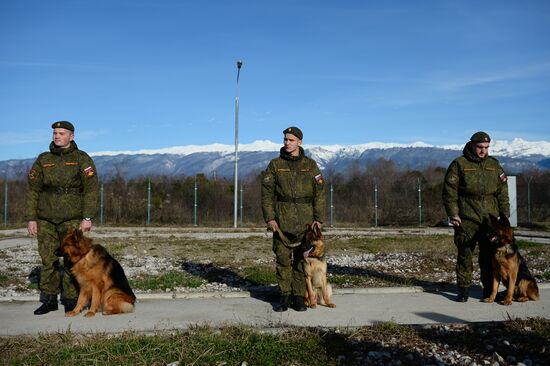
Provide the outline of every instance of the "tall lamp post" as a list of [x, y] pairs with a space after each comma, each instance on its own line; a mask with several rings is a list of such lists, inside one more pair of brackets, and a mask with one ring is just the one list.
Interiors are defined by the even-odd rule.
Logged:
[[239, 80], [240, 70], [242, 66], [243, 62], [240, 60], [236, 62], [237, 68], [237, 87], [236, 91], [235, 112], [235, 149], [234, 172], [234, 228], [237, 228], [237, 222], [238, 200], [238, 147], [238, 131], [239, 109]]

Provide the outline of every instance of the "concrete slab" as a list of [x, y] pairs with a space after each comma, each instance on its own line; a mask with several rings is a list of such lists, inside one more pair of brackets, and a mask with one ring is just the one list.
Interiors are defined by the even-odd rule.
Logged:
[[62, 310], [39, 316], [33, 315], [33, 310], [39, 305], [38, 301], [16, 301], [0, 303], [0, 336], [33, 335], [71, 331], [75, 333], [118, 333], [127, 331], [150, 332], [165, 330], [184, 330], [197, 325], [207, 325], [215, 327], [230, 325], [246, 325], [263, 328], [270, 327], [300, 326], [311, 327], [356, 327], [388, 321], [405, 324], [457, 323], [503, 321], [511, 318], [550, 317], [550, 288], [541, 288], [541, 301], [522, 303], [514, 303], [510, 306], [483, 303], [479, 301], [480, 295], [477, 291], [467, 303], [457, 303], [452, 300], [456, 294], [447, 292], [391, 291], [359, 291], [336, 293], [333, 299], [337, 306], [333, 309], [322, 307], [298, 313], [292, 310], [281, 313], [272, 312], [272, 304], [263, 300], [247, 296], [222, 296], [203, 298], [168, 299], [164, 298], [139, 298], [134, 313], [110, 316], [100, 314], [88, 319], [82, 315], [72, 318], [65, 317]]

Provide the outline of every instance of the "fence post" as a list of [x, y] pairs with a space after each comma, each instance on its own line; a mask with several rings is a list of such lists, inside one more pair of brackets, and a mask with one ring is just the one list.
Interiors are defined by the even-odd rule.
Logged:
[[241, 182], [240, 195], [240, 222], [241, 228], [243, 225], [243, 187]]
[[379, 226], [378, 225], [378, 191], [377, 184], [375, 181], [374, 190], [374, 201], [375, 219], [375, 227]]
[[531, 211], [531, 192], [530, 188], [531, 182], [533, 178], [531, 175], [528, 179], [527, 184], [527, 200], [528, 206], [527, 205], [528, 216], [528, 222], [530, 226], [532, 224]]
[[194, 191], [194, 226], [198, 226], [197, 219], [198, 198], [198, 196], [197, 177], [195, 174]]
[[147, 212], [147, 225], [151, 224], [150, 223], [150, 216], [151, 198], [151, 179], [149, 176], [148, 181], [148, 195]]
[[8, 184], [7, 177], [4, 181], [4, 226], [7, 226], [8, 216]]
[[333, 212], [334, 208], [333, 201], [333, 186], [331, 182], [330, 189], [330, 226], [333, 227]]
[[422, 194], [420, 178], [417, 178], [418, 184], [418, 200], [419, 218], [419, 226], [423, 225], [422, 224]]
[[103, 183], [101, 183], [100, 188], [100, 225], [103, 225], [103, 221], [104, 205], [104, 187]]

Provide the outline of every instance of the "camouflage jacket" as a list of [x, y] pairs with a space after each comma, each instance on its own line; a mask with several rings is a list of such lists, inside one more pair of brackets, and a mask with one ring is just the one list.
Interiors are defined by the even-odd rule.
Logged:
[[448, 217], [458, 216], [462, 219], [467, 219], [481, 224], [490, 215], [497, 217], [501, 212], [508, 217], [510, 214], [507, 178], [498, 160], [490, 156], [481, 159], [472, 151], [467, 143], [463, 151], [463, 156], [456, 158], [448, 167], [445, 177], [443, 191], [443, 200]]
[[322, 222], [325, 215], [325, 209], [324, 181], [315, 161], [305, 156], [302, 148], [300, 146], [300, 155], [296, 157], [291, 156], [281, 147], [280, 157], [272, 160], [262, 175], [261, 197], [263, 214], [265, 222], [275, 219], [283, 232], [297, 235], [305, 230], [305, 225], [315, 220]]
[[98, 202], [99, 184], [95, 166], [93, 160], [84, 152], [78, 149], [76, 143], [72, 142], [70, 148], [64, 149], [55, 146], [52, 141], [50, 145], [50, 152], [46, 152], [39, 155], [28, 174], [28, 180], [26, 200], [26, 209], [25, 220], [30, 221], [41, 219], [56, 223], [61, 223], [73, 219], [92, 218], [96, 215], [98, 208]]

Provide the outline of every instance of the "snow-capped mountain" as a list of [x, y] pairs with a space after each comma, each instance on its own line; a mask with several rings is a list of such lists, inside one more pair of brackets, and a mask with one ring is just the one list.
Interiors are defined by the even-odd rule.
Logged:
[[[97, 166], [100, 176], [105, 179], [118, 175], [128, 179], [146, 176], [188, 176], [202, 173], [210, 177], [232, 177], [234, 167], [234, 145], [213, 144], [209, 145], [190, 145], [151, 150], [121, 151], [108, 151], [91, 153]], [[364, 168], [380, 159], [392, 160], [397, 167], [404, 169], [422, 169], [426, 167], [447, 167], [454, 158], [460, 155], [464, 145], [449, 145], [437, 146], [419, 142], [407, 144], [373, 142], [359, 145], [304, 145], [307, 154], [317, 161], [322, 169], [330, 168], [333, 172], [342, 172], [355, 162]], [[490, 153], [499, 159], [509, 174], [531, 169], [550, 169], [550, 141], [527, 141], [517, 138], [511, 141], [492, 141]], [[239, 145], [239, 176], [244, 177], [264, 170], [270, 160], [278, 155], [281, 144], [265, 140]], [[24, 178], [34, 159], [0, 161], [0, 171], [6, 172], [8, 178]]]

